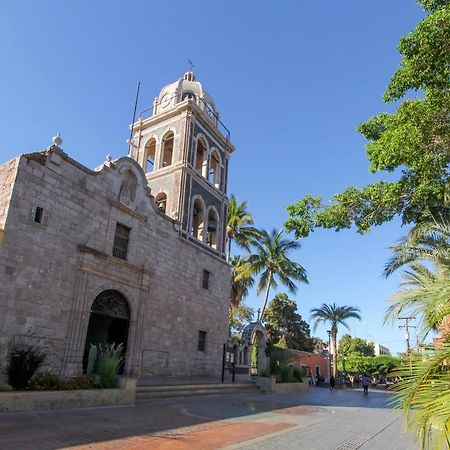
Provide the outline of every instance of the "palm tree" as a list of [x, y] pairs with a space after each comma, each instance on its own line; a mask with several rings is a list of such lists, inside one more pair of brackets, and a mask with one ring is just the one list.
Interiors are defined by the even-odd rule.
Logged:
[[396, 407], [401, 408], [406, 417], [408, 426], [416, 428], [416, 439], [420, 441], [421, 449], [435, 449], [450, 448], [450, 372], [449, 368], [450, 354], [450, 342], [442, 344], [440, 349], [432, 351], [428, 354], [421, 354], [411, 355], [410, 363], [398, 369], [393, 374], [398, 375], [401, 381], [395, 384], [393, 388], [397, 393], [393, 403]]
[[450, 318], [450, 267], [441, 263], [436, 263], [435, 271], [417, 262], [410, 264], [410, 269], [404, 271], [403, 278], [401, 285], [402, 289], [395, 294], [391, 300], [391, 304], [386, 313], [385, 322], [392, 322], [406, 312], [411, 316], [418, 316], [422, 319], [421, 327], [423, 338], [432, 330], [441, 332], [444, 338], [450, 337], [450, 324], [448, 319]]
[[412, 228], [408, 234], [397, 244], [392, 247], [394, 255], [386, 265], [384, 271], [384, 276], [388, 276], [401, 267], [416, 261], [428, 261], [434, 263], [440, 263], [450, 266], [450, 224], [448, 220], [443, 219], [436, 221], [419, 224]]
[[266, 290], [264, 303], [257, 320], [262, 320], [267, 304], [271, 288], [278, 286], [277, 279], [293, 293], [298, 291], [294, 281], [308, 283], [306, 271], [300, 264], [293, 261], [288, 258], [288, 253], [293, 250], [300, 248], [300, 244], [297, 240], [283, 239], [283, 230], [277, 232], [274, 228], [270, 234], [266, 230], [259, 231], [260, 237], [253, 244], [256, 252], [247, 258], [255, 273], [259, 273], [258, 292], [258, 296], [264, 289]]
[[253, 216], [247, 211], [247, 202], [238, 203], [234, 195], [231, 195], [229, 199], [228, 208], [228, 214], [226, 234], [227, 244], [227, 262], [230, 262], [231, 256], [231, 245], [233, 240], [241, 247], [248, 251], [254, 239], [258, 237], [259, 233], [257, 229], [251, 226], [254, 222]]
[[337, 341], [338, 325], [341, 324], [348, 329], [350, 328], [346, 322], [347, 319], [354, 318], [361, 320], [360, 312], [359, 308], [351, 306], [338, 306], [334, 303], [330, 305], [324, 303], [318, 308], [314, 308], [310, 310], [311, 315], [310, 320], [314, 320], [313, 327], [314, 332], [320, 322], [328, 322], [331, 324], [332, 356], [334, 360], [333, 369], [333, 376], [336, 377], [337, 371], [337, 358], [336, 345]]
[[230, 261], [232, 269], [231, 284], [230, 305], [235, 308], [239, 307], [242, 301], [248, 294], [249, 289], [254, 286], [253, 270], [251, 264], [244, 258], [240, 256], [234, 256]]
[[[395, 386], [396, 394], [395, 402], [397, 406], [402, 408], [410, 426], [416, 426], [416, 436], [419, 440], [422, 448], [450, 448], [450, 393], [449, 389], [450, 377], [449, 365], [450, 359], [450, 228], [448, 219], [437, 222], [416, 225], [400, 243], [394, 247], [394, 255], [387, 265], [385, 271], [386, 277], [403, 265], [409, 264], [410, 268], [405, 270], [402, 288], [392, 299], [392, 303], [387, 312], [385, 321], [393, 321], [406, 311], [411, 315], [419, 315], [422, 321], [421, 326], [422, 334], [426, 335], [430, 330], [439, 330], [443, 338], [435, 341], [435, 348], [429, 351], [428, 355], [416, 355], [409, 353], [409, 364], [399, 370], [402, 381]], [[440, 347], [436, 345], [440, 341]]]
[[[449, 289], [450, 271], [450, 223], [448, 218], [441, 217], [439, 221], [435, 220], [425, 223], [417, 224], [398, 244], [393, 247], [394, 255], [387, 264], [384, 271], [386, 277], [402, 266], [409, 264], [411, 269], [405, 270], [404, 281], [401, 286], [406, 287], [398, 292], [391, 300], [392, 304], [387, 311], [384, 322], [393, 322], [404, 310], [409, 309], [413, 316], [419, 313], [424, 320], [422, 330], [425, 337], [430, 330], [440, 330], [443, 337], [450, 336], [450, 311], [447, 305], [450, 301]], [[433, 271], [420, 263], [420, 260], [431, 264], [437, 270]]]

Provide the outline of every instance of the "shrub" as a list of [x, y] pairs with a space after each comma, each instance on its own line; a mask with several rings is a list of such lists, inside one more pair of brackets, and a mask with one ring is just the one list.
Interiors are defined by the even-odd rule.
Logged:
[[115, 343], [110, 345], [99, 345], [99, 351], [100, 355], [96, 367], [96, 373], [99, 378], [99, 387], [104, 388], [115, 388], [120, 367], [124, 359], [122, 355], [122, 343], [115, 347]]
[[12, 386], [8, 384], [4, 383], [6, 384], [1, 384], [0, 387], [0, 392], [9, 392], [13, 390]]
[[42, 373], [37, 375], [30, 380], [27, 387], [31, 390], [62, 390], [66, 389], [66, 382], [58, 376], [49, 371]]
[[73, 377], [67, 380], [66, 381], [66, 389], [71, 390], [77, 390], [92, 389], [96, 387], [96, 382], [95, 384], [96, 379], [95, 375], [90, 375], [86, 376], [81, 376]]
[[95, 388], [95, 375], [87, 376], [79, 376], [68, 379], [64, 379], [48, 371], [33, 377], [28, 384], [28, 389], [33, 390], [74, 390], [91, 389]]
[[24, 347], [14, 346], [11, 350], [9, 356], [9, 361], [6, 370], [8, 378], [8, 383], [15, 389], [24, 389], [27, 387], [28, 383], [35, 373], [46, 359], [46, 354], [31, 346]]
[[280, 370], [280, 374], [281, 382], [283, 383], [287, 383], [298, 382], [298, 380], [294, 375], [294, 367], [292, 366], [281, 366]]
[[300, 369], [294, 368], [293, 374], [297, 381], [302, 382], [304, 377], [305, 377], [305, 371], [304, 369]]
[[281, 367], [280, 362], [277, 360], [271, 358], [270, 361], [270, 374], [272, 375], [276, 375], [280, 373]]

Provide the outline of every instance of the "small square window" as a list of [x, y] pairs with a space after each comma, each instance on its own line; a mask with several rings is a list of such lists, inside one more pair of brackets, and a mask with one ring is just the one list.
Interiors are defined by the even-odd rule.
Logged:
[[121, 259], [125, 260], [127, 259], [127, 255], [129, 242], [129, 238], [131, 229], [128, 227], [117, 222], [116, 226], [116, 230], [114, 239], [113, 250], [113, 256], [117, 257]]
[[202, 285], [203, 289], [209, 289], [210, 272], [206, 270], [203, 270], [203, 274]]
[[44, 213], [44, 209], [41, 207], [37, 206], [35, 210], [34, 217], [34, 222], [41, 224], [43, 223]]
[[205, 352], [206, 350], [206, 338], [207, 332], [205, 331], [199, 331], [198, 340], [198, 351]]

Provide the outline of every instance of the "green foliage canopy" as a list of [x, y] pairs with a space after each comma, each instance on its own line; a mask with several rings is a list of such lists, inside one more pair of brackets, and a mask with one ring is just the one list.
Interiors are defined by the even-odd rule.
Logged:
[[297, 313], [297, 306], [295, 301], [289, 299], [286, 294], [278, 294], [273, 298], [268, 307], [265, 314], [265, 326], [271, 343], [277, 345], [282, 348], [288, 348], [312, 352], [314, 349], [314, 342], [310, 335], [310, 328], [307, 322], [302, 319], [301, 315]]
[[349, 334], [345, 334], [339, 341], [338, 347], [338, 351], [339, 359], [343, 357], [347, 357], [353, 354], [361, 356], [374, 356], [374, 345], [371, 343], [367, 343], [364, 339], [353, 337]]
[[288, 231], [294, 231], [297, 237], [305, 237], [316, 227], [339, 230], [355, 226], [360, 233], [368, 232], [371, 227], [391, 220], [396, 216], [400, 216], [403, 224], [424, 222], [433, 217], [447, 216], [449, 211], [450, 179], [449, 165], [450, 157], [450, 1], [422, 0], [421, 5], [431, 13], [410, 33], [401, 39], [398, 48], [402, 56], [402, 61], [385, 92], [384, 98], [387, 102], [400, 100], [411, 90], [420, 91], [420, 97], [413, 99], [404, 99], [394, 114], [383, 113], [376, 115], [358, 127], [358, 131], [369, 141], [366, 147], [371, 172], [398, 172], [397, 181], [379, 181], [360, 188], [350, 187], [332, 197], [332, 204], [324, 204], [319, 196], [308, 195], [294, 204], [287, 207], [289, 218], [285, 225]]
[[369, 356], [363, 356], [357, 353], [351, 353], [350, 355], [339, 359], [338, 366], [339, 370], [351, 374], [362, 374], [364, 373], [372, 375], [385, 376], [391, 372], [395, 368], [399, 367], [402, 363], [399, 359], [389, 355]]

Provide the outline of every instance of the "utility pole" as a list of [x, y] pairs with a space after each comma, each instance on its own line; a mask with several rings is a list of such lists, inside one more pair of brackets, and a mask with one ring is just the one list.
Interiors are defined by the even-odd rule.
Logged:
[[410, 348], [410, 339], [409, 328], [416, 328], [415, 326], [409, 325], [409, 321], [415, 319], [415, 316], [411, 316], [407, 317], [398, 317], [399, 320], [403, 320], [405, 321], [405, 325], [399, 326], [399, 329], [404, 328], [405, 328], [405, 337], [407, 350], [407, 354], [410, 354], [411, 349]]

